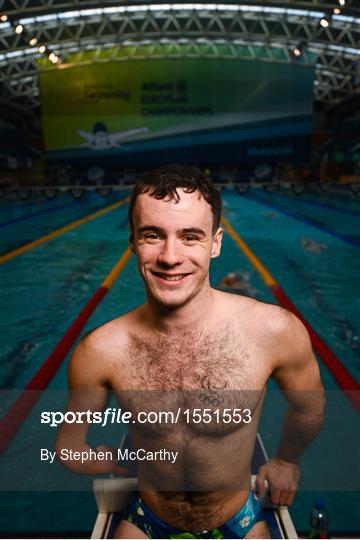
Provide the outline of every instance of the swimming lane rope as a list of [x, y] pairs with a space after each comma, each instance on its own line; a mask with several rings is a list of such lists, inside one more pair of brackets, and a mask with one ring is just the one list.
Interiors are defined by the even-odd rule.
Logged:
[[118, 202], [73, 222], [31, 242], [25, 244], [16, 249], [2, 255], [0, 255], [0, 264], [3, 264], [13, 259], [18, 256], [31, 250], [61, 235], [82, 225], [107, 213], [125, 204], [129, 201], [129, 197], [128, 197]]
[[360, 412], [360, 385], [328, 346], [305, 318], [297, 309], [281, 287], [255, 254], [240, 237], [236, 232], [227, 219], [222, 218], [222, 222], [231, 236], [259, 273], [266, 284], [271, 290], [277, 301], [287, 309], [295, 314], [304, 324], [310, 336], [313, 347], [334, 378], [337, 383], [347, 397], [358, 412]]
[[113, 285], [130, 258], [131, 254], [130, 248], [127, 248], [121, 257], [108, 275], [85, 306], [46, 360], [20, 394], [16, 400], [6, 413], [0, 422], [0, 455], [6, 450], [16, 435], [19, 429], [30, 413], [32, 409], [40, 397], [43, 390], [47, 387], [62, 363], [90, 317], [98, 305]]

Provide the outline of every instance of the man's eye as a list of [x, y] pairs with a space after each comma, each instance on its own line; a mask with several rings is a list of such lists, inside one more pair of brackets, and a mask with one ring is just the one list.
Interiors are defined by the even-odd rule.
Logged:
[[155, 240], [159, 238], [159, 235], [155, 233], [149, 233], [145, 235], [145, 238], [148, 240]]
[[197, 239], [197, 237], [193, 235], [187, 235], [184, 237], [185, 241], [191, 242], [192, 241], [196, 241]]

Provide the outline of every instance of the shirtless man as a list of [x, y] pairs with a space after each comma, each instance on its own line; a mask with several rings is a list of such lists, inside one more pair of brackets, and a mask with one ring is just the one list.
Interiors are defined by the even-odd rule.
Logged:
[[[294, 498], [299, 478], [299, 459], [319, 430], [323, 419], [324, 398], [318, 368], [306, 330], [297, 318], [280, 307], [212, 289], [209, 282], [210, 259], [219, 256], [223, 232], [220, 226], [221, 201], [218, 192], [196, 168], [173, 165], [161, 168], [146, 175], [134, 190], [129, 210], [131, 247], [137, 258], [139, 271], [145, 285], [147, 297], [145, 304], [97, 329], [84, 338], [73, 355], [69, 370], [70, 397], [68, 409], [100, 411], [106, 407], [110, 389], [115, 394], [121, 407], [132, 412], [135, 418], [139, 411], [182, 411], [178, 421], [169, 424], [128, 424], [134, 447], [150, 451], [165, 450], [179, 452], [175, 463], [163, 461], [138, 462], [139, 493], [134, 495], [115, 536], [120, 538], [173, 537], [190, 532], [197, 538], [219, 538], [268, 537], [266, 527], [256, 521], [260, 503], [250, 489], [251, 472], [250, 467], [258, 424], [268, 379], [272, 376], [284, 393], [289, 405], [283, 424], [282, 435], [276, 456], [259, 469], [257, 487], [261, 497], [267, 479], [273, 504], [290, 505]], [[57, 440], [57, 449], [89, 450], [86, 440], [88, 424], [65, 424]], [[72, 470], [84, 473], [100, 474], [120, 471], [115, 460], [65, 463]], [[200, 423], [193, 413], [200, 410]], [[243, 415], [239, 423], [238, 411]]]

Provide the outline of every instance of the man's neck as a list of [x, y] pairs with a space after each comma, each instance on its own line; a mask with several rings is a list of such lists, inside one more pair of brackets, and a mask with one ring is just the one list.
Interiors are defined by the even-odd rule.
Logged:
[[168, 333], [178, 330], [185, 331], [188, 329], [194, 329], [198, 327], [202, 327], [208, 323], [212, 317], [215, 301], [215, 290], [208, 284], [204, 289], [182, 306], [174, 308], [162, 305], [149, 299], [145, 305], [146, 314], [152, 326], [162, 332]]

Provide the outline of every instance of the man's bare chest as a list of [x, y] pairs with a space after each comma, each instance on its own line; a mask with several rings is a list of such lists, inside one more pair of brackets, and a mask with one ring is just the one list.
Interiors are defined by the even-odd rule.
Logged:
[[[260, 400], [265, 382], [262, 373], [257, 368], [251, 348], [237, 340], [230, 340], [228, 335], [222, 336], [199, 336], [191, 335], [181, 339], [135, 339], [127, 352], [126, 367], [118, 375], [122, 380], [121, 385], [114, 385], [118, 388], [122, 386], [123, 391], [116, 394], [122, 405], [136, 415], [140, 412], [152, 412], [156, 413], [167, 411], [175, 417], [179, 413], [182, 420], [196, 428], [196, 420], [199, 424], [198, 429], [203, 429], [206, 422], [218, 424], [216, 428], [218, 432], [221, 424], [228, 423], [227, 430], [234, 428], [236, 421], [245, 409], [255, 411]], [[237, 416], [229, 417], [236, 411]], [[205, 429], [212, 431], [209, 426]]]
[[204, 333], [198, 336], [196, 332], [190, 332], [183, 334], [157, 337], [133, 337], [125, 353], [125, 366], [122, 365], [121, 376], [126, 379], [126, 383], [132, 388], [157, 390], [236, 389], [258, 388], [262, 378], [261, 367], [259, 360], [252, 344], [234, 337], [233, 332], [226, 331], [216, 334]]

